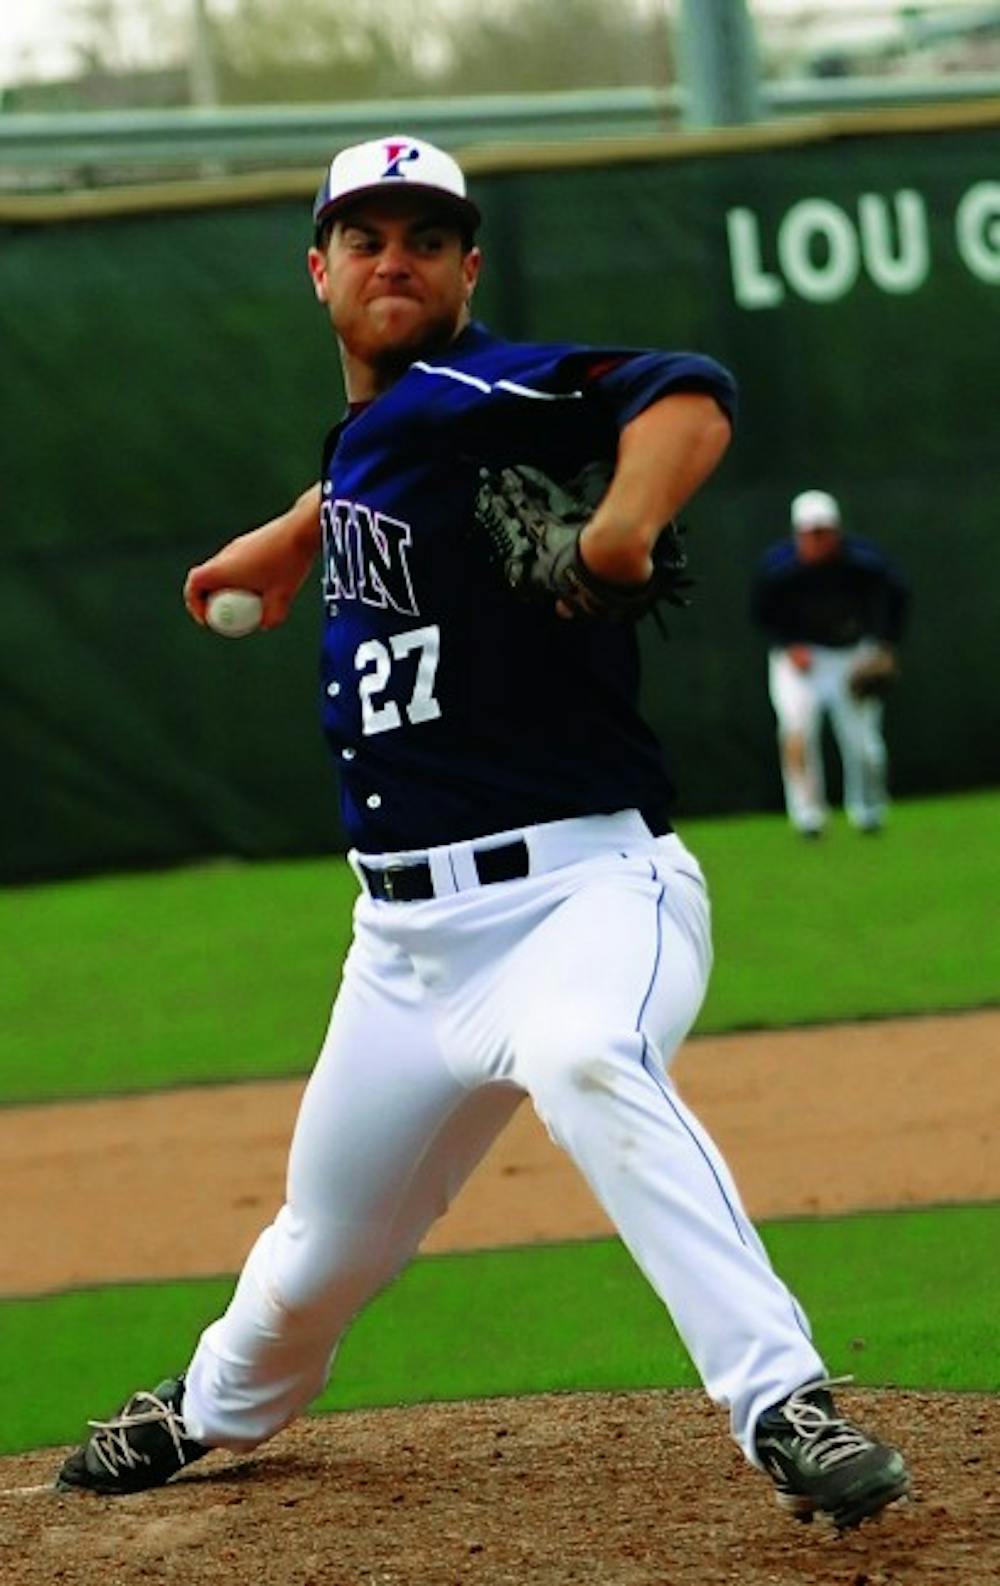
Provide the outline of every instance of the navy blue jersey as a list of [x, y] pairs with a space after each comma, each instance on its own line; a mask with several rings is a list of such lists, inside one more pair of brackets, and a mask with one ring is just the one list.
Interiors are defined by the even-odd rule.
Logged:
[[806, 563], [798, 559], [794, 542], [790, 537], [767, 549], [758, 567], [751, 598], [751, 615], [777, 646], [799, 643], [845, 648], [867, 638], [894, 644], [901, 636], [907, 612], [908, 592], [900, 572], [876, 545], [859, 537], [842, 535], [840, 555], [824, 562]]
[[673, 792], [658, 744], [637, 711], [638, 643], [631, 625], [561, 619], [552, 611], [519, 603], [502, 585], [473, 522], [472, 506], [481, 464], [530, 463], [567, 482], [588, 465], [604, 463], [610, 478], [621, 427], [656, 399], [675, 391], [709, 391], [728, 413], [734, 400], [733, 381], [719, 365], [701, 355], [510, 343], [473, 324], [441, 354], [416, 361], [392, 387], [337, 426], [325, 448], [322, 485], [323, 587], [326, 615], [322, 655], [323, 726], [340, 771], [343, 822], [351, 844], [370, 853], [436, 845], [554, 819], [639, 807], [656, 830], [665, 830]]

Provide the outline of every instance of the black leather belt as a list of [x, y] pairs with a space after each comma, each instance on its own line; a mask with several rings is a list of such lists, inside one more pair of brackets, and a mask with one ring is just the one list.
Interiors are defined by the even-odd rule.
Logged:
[[[380, 901], [405, 902], [428, 900], [436, 896], [430, 865], [426, 860], [377, 868], [359, 864], [370, 896]], [[481, 885], [522, 878], [530, 873], [528, 846], [522, 838], [498, 847], [473, 850], [473, 860]]]

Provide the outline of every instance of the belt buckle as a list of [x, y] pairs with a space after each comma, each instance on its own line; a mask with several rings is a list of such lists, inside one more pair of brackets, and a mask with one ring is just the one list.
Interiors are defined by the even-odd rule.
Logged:
[[395, 885], [394, 876], [398, 877], [405, 873], [407, 867], [400, 865], [385, 867], [382, 873], [382, 888], [385, 901], [396, 901]]

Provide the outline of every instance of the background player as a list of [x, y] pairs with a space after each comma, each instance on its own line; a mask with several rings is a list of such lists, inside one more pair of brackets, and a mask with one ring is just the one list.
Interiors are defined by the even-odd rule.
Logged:
[[761, 560], [753, 585], [751, 614], [770, 639], [769, 690], [775, 712], [786, 809], [793, 827], [807, 838], [822, 834], [828, 815], [821, 735], [824, 718], [830, 719], [842, 760], [845, 808], [849, 822], [861, 833], [880, 831], [887, 810], [887, 755], [882, 729], [883, 695], [896, 673], [895, 647], [903, 631], [909, 597], [901, 575], [884, 554], [869, 541], [843, 533], [839, 503], [826, 491], [811, 489], [798, 494], [791, 503], [792, 536], [770, 547]]
[[342, 814], [360, 887], [354, 934], [325, 1042], [304, 1096], [290, 1153], [286, 1203], [253, 1247], [226, 1313], [204, 1331], [186, 1373], [135, 1395], [64, 1464], [58, 1484], [113, 1494], [159, 1485], [210, 1447], [250, 1450], [299, 1415], [325, 1384], [339, 1340], [356, 1311], [399, 1271], [525, 1096], [580, 1169], [673, 1318], [713, 1398], [729, 1407], [733, 1432], [749, 1460], [769, 1473], [785, 1506], [850, 1526], [900, 1496], [908, 1485], [902, 1457], [839, 1417], [801, 1309], [772, 1269], [719, 1153], [673, 1088], [668, 1066], [702, 1003], [711, 957], [707, 895], [699, 865], [669, 825], [670, 787], [652, 734], [637, 713], [638, 649], [634, 625], [580, 615], [570, 592], [520, 604], [493, 568], [473, 515], [481, 468], [525, 461], [565, 481], [600, 463], [612, 482], [578, 538], [575, 571], [595, 597], [648, 581], [659, 531], [716, 467], [729, 442], [733, 381], [713, 360], [695, 355], [505, 342], [469, 320], [481, 257], [472, 240], [479, 217], [455, 161], [430, 145], [403, 136], [347, 149], [334, 160], [316, 202], [309, 272], [339, 338], [349, 409], [325, 447], [321, 482], [282, 516], [232, 543], [189, 575], [185, 600], [199, 622], [210, 591], [229, 584], [261, 591], [268, 626], [280, 622], [319, 550], [323, 554], [323, 728], [340, 773]]

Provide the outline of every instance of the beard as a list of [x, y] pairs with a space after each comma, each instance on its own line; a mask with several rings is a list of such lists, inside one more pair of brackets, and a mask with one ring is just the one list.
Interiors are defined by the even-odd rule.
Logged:
[[430, 319], [421, 319], [408, 328], [404, 325], [397, 330], [387, 327], [373, 329], [366, 325], [353, 325], [338, 332], [342, 343], [349, 353], [372, 370], [380, 386], [392, 383], [419, 357], [439, 352], [448, 347], [467, 323], [468, 316], [464, 304], [458, 314], [451, 308]]

